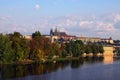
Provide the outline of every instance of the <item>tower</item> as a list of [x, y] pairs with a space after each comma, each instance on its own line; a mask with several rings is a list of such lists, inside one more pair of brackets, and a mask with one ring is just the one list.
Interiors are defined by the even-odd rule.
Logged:
[[51, 29], [50, 32], [50, 36], [54, 35], [53, 34], [53, 29]]
[[59, 34], [57, 27], [56, 27], [54, 31], [54, 35], [57, 36], [58, 36], [58, 32]]
[[56, 35], [57, 33], [57, 28], [56, 26], [54, 33], [55, 32]]

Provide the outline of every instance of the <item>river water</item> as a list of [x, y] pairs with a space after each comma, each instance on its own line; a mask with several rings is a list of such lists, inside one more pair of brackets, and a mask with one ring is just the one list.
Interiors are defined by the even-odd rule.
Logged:
[[95, 57], [90, 57], [86, 58], [80, 58], [80, 60], [67, 61], [54, 63], [40, 64], [32, 64], [10, 65], [1, 65], [0, 68], [0, 80], [120, 80], [120, 60], [115, 58], [116, 59], [110, 58], [106, 59]]

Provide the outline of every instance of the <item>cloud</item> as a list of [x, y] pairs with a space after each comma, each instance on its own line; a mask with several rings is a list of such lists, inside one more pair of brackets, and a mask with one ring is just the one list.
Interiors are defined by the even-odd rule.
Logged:
[[39, 10], [40, 9], [40, 5], [38, 4], [36, 4], [35, 7], [36, 10]]
[[114, 21], [116, 22], [120, 21], [120, 14], [114, 14]]
[[101, 37], [110, 37], [110, 36], [114, 38], [115, 39], [120, 39], [119, 36], [120, 32], [120, 24], [119, 13], [115, 13], [117, 14], [110, 14], [99, 16], [95, 16], [95, 14], [93, 18], [93, 15], [89, 16], [83, 16], [73, 15], [65, 16], [55, 17], [51, 16], [41, 17], [34, 17], [24, 18], [24, 20], [23, 22], [19, 20], [12, 20], [15, 18], [9, 17], [4, 17], [0, 16], [0, 32], [11, 32], [18, 31], [24, 34], [32, 34], [34, 31], [39, 30], [40, 30], [42, 34], [49, 34], [49, 30], [52, 28], [55, 28], [57, 26], [60, 31], [64, 31], [68, 33], [69, 34], [73, 35], [77, 35], [77, 36], [81, 35], [81, 34], [86, 36]]
[[93, 21], [80, 21], [79, 26], [82, 27], [88, 26], [88, 27], [93, 24]]

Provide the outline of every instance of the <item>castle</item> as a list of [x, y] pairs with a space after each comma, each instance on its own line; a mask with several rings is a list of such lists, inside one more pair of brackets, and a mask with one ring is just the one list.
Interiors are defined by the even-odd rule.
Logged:
[[69, 35], [65, 33], [67, 32], [62, 32], [56, 28], [54, 29], [56, 30], [51, 29], [50, 31], [50, 35], [49, 35], [51, 39], [52, 44], [54, 42], [67, 42], [71, 41], [80, 40], [85, 43], [89, 42], [96, 43], [98, 42], [107, 43], [113, 44], [113, 41], [111, 37], [110, 38], [106, 38], [92, 37], [78, 37], [73, 35]]
[[[56, 28], [54, 29], [55, 30], [51, 29], [49, 35], [42, 35], [45, 37], [49, 38], [51, 42], [51, 43], [58, 42], [69, 43], [67, 42], [72, 41], [81, 40], [84, 44], [85, 42], [85, 44], [89, 42], [96, 43], [100, 42], [101, 43], [108, 43], [113, 44], [114, 42], [110, 36], [110, 38], [106, 38], [92, 37], [82, 37], [84, 36], [78, 37], [74, 35], [69, 35], [65, 32], [62, 32]], [[27, 39], [31, 39], [33, 38], [29, 35], [23, 36]]]
[[77, 37], [73, 35], [69, 35], [65, 33], [67, 32], [61, 32], [56, 28], [53, 32], [53, 29], [50, 30], [50, 35], [52, 44], [54, 42], [67, 42], [73, 40], [77, 39], [75, 38]]

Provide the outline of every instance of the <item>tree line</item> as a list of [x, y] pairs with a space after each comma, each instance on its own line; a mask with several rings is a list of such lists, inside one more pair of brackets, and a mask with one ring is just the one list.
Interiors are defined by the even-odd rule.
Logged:
[[75, 41], [71, 41], [68, 43], [51, 43], [50, 39], [43, 36], [41, 34], [39, 31], [37, 31], [32, 34], [32, 39], [30, 40], [26, 39], [21, 33], [17, 32], [16, 32], [9, 34], [5, 34], [7, 35], [0, 34], [0, 63], [9, 63], [23, 61], [25, 60], [38, 61], [49, 59], [52, 59], [54, 55], [55, 56], [58, 56], [64, 58], [67, 56], [78, 57], [82, 55], [83, 53], [87, 53], [87, 54], [91, 53], [95, 54], [99, 53], [103, 53], [104, 52], [103, 47], [104, 46], [93, 44], [89, 44], [85, 45], [82, 41], [79, 40]]

